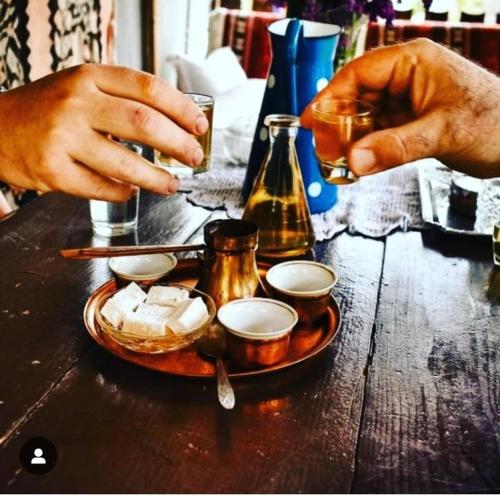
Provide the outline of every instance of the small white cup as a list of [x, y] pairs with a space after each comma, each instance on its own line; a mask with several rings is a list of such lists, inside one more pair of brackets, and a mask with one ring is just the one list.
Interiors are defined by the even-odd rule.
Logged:
[[266, 274], [266, 279], [273, 297], [290, 305], [297, 311], [301, 322], [315, 321], [325, 315], [330, 299], [330, 293], [337, 280], [336, 272], [328, 266], [317, 262], [297, 260], [285, 262], [272, 267]]
[[297, 314], [295, 310], [288, 305], [282, 302], [265, 298], [246, 298], [232, 301], [222, 306], [218, 312], [218, 318], [221, 323], [227, 330], [236, 335], [245, 338], [263, 340], [281, 337], [291, 331], [297, 322]]
[[135, 282], [143, 286], [149, 286], [165, 278], [177, 265], [177, 260], [175, 256], [171, 254], [149, 254], [142, 255], [115, 257], [109, 259], [108, 265], [115, 277], [118, 286], [124, 286], [131, 282]]
[[248, 298], [231, 301], [220, 308], [217, 315], [219, 321], [227, 331], [228, 345], [232, 361], [244, 368], [259, 367], [267, 367], [282, 361], [287, 355], [291, 333], [298, 321], [297, 312], [290, 306], [282, 302], [265, 298]]

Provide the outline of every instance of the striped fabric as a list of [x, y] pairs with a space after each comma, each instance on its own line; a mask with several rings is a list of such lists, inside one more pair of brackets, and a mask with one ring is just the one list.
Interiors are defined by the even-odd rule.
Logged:
[[478, 63], [482, 66], [500, 76], [500, 25], [487, 25], [474, 23], [427, 21], [423, 25], [397, 19], [392, 27], [386, 27], [384, 23], [370, 23], [366, 43], [366, 50], [383, 45], [389, 45], [410, 40], [419, 37], [424, 37], [445, 45], [460, 54]]
[[[393, 27], [386, 27], [385, 22], [369, 24], [365, 47], [367, 50], [382, 45], [389, 45], [421, 37], [426, 37], [451, 48], [458, 53], [477, 62], [484, 67], [493, 72], [500, 75], [500, 24], [488, 25], [476, 23], [428, 21], [417, 23], [399, 19], [394, 21]], [[282, 18], [284, 14], [258, 12], [244, 13], [238, 10], [230, 10], [223, 9], [224, 13], [222, 44], [230, 46], [237, 55], [248, 77], [261, 78], [266, 78], [271, 58], [269, 37], [267, 31], [267, 26], [271, 23]]]
[[[113, 0], [0, 0], [0, 84], [10, 89], [26, 84], [55, 71], [85, 62], [114, 62], [114, 53]], [[36, 196], [37, 192], [11, 189], [0, 181], [0, 218], [18, 205], [25, 203]]]
[[1, 0], [0, 6], [0, 83], [8, 88], [13, 88], [35, 80], [52, 72], [83, 62], [113, 62], [113, 0]]
[[237, 10], [226, 10], [224, 14], [222, 46], [230, 46], [239, 59], [242, 66], [249, 78], [266, 78], [271, 58], [270, 40], [267, 31], [267, 27], [272, 23], [284, 17], [284, 13], [256, 12], [244, 12]]

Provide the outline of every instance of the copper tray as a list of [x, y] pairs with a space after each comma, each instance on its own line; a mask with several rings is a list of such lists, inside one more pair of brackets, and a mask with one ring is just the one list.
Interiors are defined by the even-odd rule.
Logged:
[[[95, 342], [110, 352], [124, 360], [146, 368], [161, 372], [180, 376], [204, 378], [215, 376], [215, 368], [212, 362], [199, 355], [194, 344], [178, 351], [162, 354], [143, 354], [134, 352], [120, 345], [105, 335], [100, 328], [95, 317], [95, 313], [101, 300], [116, 289], [115, 280], [110, 280], [93, 292], [86, 304], [84, 311], [84, 321], [88, 332]], [[332, 295], [326, 317], [318, 325], [296, 328], [293, 333], [288, 354], [285, 360], [277, 364], [265, 368], [249, 370], [239, 369], [228, 361], [227, 366], [229, 377], [245, 377], [263, 374], [283, 369], [311, 358], [326, 348], [337, 334], [341, 323], [340, 308]], [[198, 259], [185, 259], [179, 261], [177, 266], [169, 275], [169, 282], [195, 287], [198, 277]], [[259, 263], [259, 273], [262, 279], [270, 265]]]

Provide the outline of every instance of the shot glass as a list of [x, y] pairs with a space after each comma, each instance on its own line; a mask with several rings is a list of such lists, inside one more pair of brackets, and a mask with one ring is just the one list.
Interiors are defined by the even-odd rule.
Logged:
[[484, 233], [492, 233], [493, 261], [495, 265], [500, 266], [500, 178], [493, 178], [495, 179], [483, 180], [483, 187], [479, 192], [477, 200], [476, 219], [474, 227], [475, 230]]
[[[90, 214], [93, 232], [96, 235], [103, 237], [111, 237], [127, 235], [137, 229], [139, 199], [140, 191], [138, 188], [136, 192], [127, 202], [112, 202], [97, 200], [90, 200], [89, 204], [90, 208]], [[142, 148], [134, 143], [121, 142], [122, 145], [139, 154], [142, 152]]]
[[373, 130], [373, 106], [369, 103], [359, 100], [337, 99], [329, 99], [316, 102], [312, 105], [313, 121], [313, 130], [316, 154], [318, 159], [322, 176], [330, 184], [349, 184], [354, 182], [359, 178], [348, 168], [347, 155], [352, 144]]
[[155, 149], [155, 161], [156, 165], [163, 168], [172, 174], [179, 176], [183, 176], [207, 172], [210, 167], [211, 156], [212, 136], [213, 121], [214, 99], [210, 96], [201, 94], [187, 93], [186, 95], [196, 103], [205, 115], [209, 123], [209, 127], [206, 133], [200, 136], [195, 136], [201, 147], [204, 155], [204, 159], [200, 165], [193, 167], [183, 164], [176, 159], [168, 156]]

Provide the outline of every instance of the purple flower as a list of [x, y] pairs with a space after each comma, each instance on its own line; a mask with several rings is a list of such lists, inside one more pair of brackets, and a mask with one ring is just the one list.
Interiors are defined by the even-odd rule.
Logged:
[[371, 21], [376, 21], [378, 17], [385, 19], [389, 26], [394, 18], [394, 10], [393, 5], [391, 0], [373, 0], [364, 3], [364, 11], [369, 17]]
[[[394, 18], [394, 10], [392, 0], [305, 0], [302, 16], [304, 19], [316, 21], [333, 23], [343, 26], [352, 24], [352, 14], [360, 15], [367, 14], [371, 20], [377, 20], [378, 17], [385, 19], [388, 25], [391, 25]], [[422, 0], [428, 3], [433, 0]]]
[[272, 0], [272, 7], [278, 10], [286, 7], [288, 2], [288, 0]]

